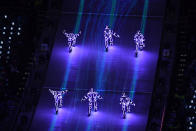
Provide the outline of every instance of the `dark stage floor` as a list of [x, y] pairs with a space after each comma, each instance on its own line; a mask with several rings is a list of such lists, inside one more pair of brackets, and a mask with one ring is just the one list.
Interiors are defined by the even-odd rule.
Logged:
[[[65, 22], [67, 16], [61, 18], [62, 19], [57, 33], [56, 40], [53, 50], [44, 87], [43, 88], [40, 100], [33, 121], [31, 128], [32, 131], [39, 130], [51, 130], [59, 131], [64, 130], [68, 131], [77, 130], [82, 131], [86, 130], [91, 131], [111, 131], [115, 130], [132, 131], [144, 131], [147, 123], [149, 109], [158, 58], [162, 24], [162, 19], [156, 18], [147, 19], [145, 30], [146, 48], [140, 53], [138, 58], [134, 57], [135, 43], [134, 45], [133, 36], [139, 28], [141, 22], [141, 18], [129, 18], [123, 21], [120, 28], [115, 30], [120, 34], [121, 38], [119, 39], [114, 38], [114, 46], [110, 48], [108, 53], [104, 52], [104, 46], [103, 31], [105, 27], [105, 23], [100, 21], [98, 25], [91, 25], [91, 20], [90, 20], [81, 26], [82, 34], [78, 39], [77, 46], [74, 48], [72, 53], [68, 53], [67, 45], [65, 46], [66, 39], [62, 34], [62, 29], [66, 28], [69, 24]], [[81, 103], [80, 100], [82, 97], [91, 88], [98, 89], [105, 99], [100, 102], [99, 110], [97, 113], [93, 113], [91, 117], [87, 117], [87, 103]], [[129, 94], [133, 99], [137, 106], [132, 108], [132, 112], [127, 117], [127, 119], [122, 119], [121, 107], [120, 107], [119, 102], [120, 96], [123, 91], [129, 91]], [[75, 90], [67, 93], [64, 98], [64, 104], [58, 115], [55, 114], [53, 96], [49, 93], [48, 88], [57, 89], [67, 88], [69, 90]], [[92, 21], [96, 18], [91, 17]]]

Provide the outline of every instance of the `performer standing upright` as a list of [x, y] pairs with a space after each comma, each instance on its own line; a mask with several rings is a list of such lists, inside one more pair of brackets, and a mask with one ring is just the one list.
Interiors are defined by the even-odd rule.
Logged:
[[73, 51], [72, 50], [72, 46], [73, 48], [75, 46], [77, 37], [80, 36], [81, 32], [81, 31], [77, 34], [71, 33], [67, 33], [66, 30], [63, 30], [63, 33], [68, 39], [69, 52]]
[[111, 47], [113, 44], [113, 36], [117, 37], [118, 39], [120, 36], [112, 30], [107, 26], [106, 26], [104, 31], [105, 45], [106, 51], [108, 51], [109, 44]]
[[56, 91], [49, 89], [50, 92], [54, 97], [55, 106], [56, 114], [58, 113], [58, 108], [61, 108], [62, 106], [62, 104], [63, 94], [67, 93], [68, 90], [62, 91]]
[[135, 106], [135, 105], [131, 99], [124, 94], [126, 93], [123, 93], [120, 99], [120, 103], [122, 106], [123, 116], [124, 120], [126, 117], [126, 113], [130, 112], [130, 107], [131, 105]]
[[92, 115], [91, 114], [91, 110], [93, 106], [94, 108], [95, 113], [98, 109], [97, 100], [98, 99], [103, 99], [98, 93], [98, 92], [93, 91], [93, 88], [91, 88], [91, 90], [86, 94], [88, 95], [84, 96], [84, 99], [83, 97], [81, 101], [89, 100], [88, 101], [89, 104], [88, 109], [88, 116]]
[[134, 35], [134, 40], [136, 44], [136, 50], [135, 51], [137, 57], [138, 54], [139, 49], [140, 50], [144, 50], [143, 49], [145, 46], [144, 40], [145, 42], [144, 36], [140, 31], [136, 31], [138, 32]]

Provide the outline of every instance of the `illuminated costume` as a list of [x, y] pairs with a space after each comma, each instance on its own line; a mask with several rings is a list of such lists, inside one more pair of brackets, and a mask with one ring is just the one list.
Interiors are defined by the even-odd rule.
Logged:
[[98, 110], [97, 99], [103, 99], [98, 93], [98, 92], [93, 91], [93, 88], [91, 88], [91, 90], [86, 94], [88, 95], [84, 96], [84, 99], [83, 97], [81, 101], [89, 100], [88, 101], [89, 104], [88, 109], [88, 116], [92, 115], [91, 114], [91, 110], [94, 105], [94, 111], [96, 112]]
[[69, 52], [73, 51], [72, 50], [72, 46], [73, 48], [75, 46], [77, 37], [80, 36], [81, 32], [81, 30], [78, 34], [70, 33], [66, 33], [66, 30], [63, 30], [63, 33], [68, 39]]
[[62, 102], [63, 94], [64, 94], [69, 90], [61, 91], [54, 91], [50, 89], [49, 88], [50, 93], [54, 96], [55, 105], [56, 115], [58, 112], [58, 108], [61, 108], [62, 106]]
[[137, 55], [139, 50], [143, 50], [143, 49], [145, 46], [144, 40], [145, 42], [144, 36], [140, 31], [136, 31], [138, 32], [134, 35], [134, 40], [136, 44], [136, 49], [135, 52], [137, 57]]
[[113, 29], [112, 31], [108, 26], [106, 26], [104, 31], [105, 45], [106, 51], [108, 51], [109, 44], [110, 46], [113, 45], [113, 37], [111, 36], [114, 36], [118, 38], [121, 37], [119, 35], [114, 32], [113, 33]]
[[135, 106], [135, 105], [131, 99], [124, 94], [126, 93], [123, 93], [120, 99], [120, 104], [122, 105], [123, 117], [124, 118], [126, 118], [126, 113], [130, 112], [130, 107], [131, 105]]

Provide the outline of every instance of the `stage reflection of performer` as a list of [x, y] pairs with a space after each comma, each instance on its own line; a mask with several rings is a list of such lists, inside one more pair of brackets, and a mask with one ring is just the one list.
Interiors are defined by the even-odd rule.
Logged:
[[69, 52], [73, 51], [72, 50], [72, 46], [73, 48], [75, 46], [77, 37], [80, 36], [81, 32], [81, 31], [77, 34], [71, 33], [67, 33], [66, 30], [63, 30], [63, 33], [68, 39]]
[[91, 88], [91, 90], [86, 94], [88, 95], [84, 96], [84, 99], [83, 97], [81, 101], [89, 100], [88, 101], [89, 104], [88, 109], [88, 116], [92, 115], [91, 114], [92, 107], [94, 107], [94, 109], [95, 113], [98, 109], [97, 100], [99, 99], [103, 99], [98, 93], [98, 92], [93, 91], [93, 88]]
[[55, 105], [56, 115], [58, 112], [58, 108], [61, 108], [62, 106], [62, 102], [63, 94], [64, 94], [69, 90], [61, 91], [56, 91], [49, 89], [50, 93], [54, 96]]

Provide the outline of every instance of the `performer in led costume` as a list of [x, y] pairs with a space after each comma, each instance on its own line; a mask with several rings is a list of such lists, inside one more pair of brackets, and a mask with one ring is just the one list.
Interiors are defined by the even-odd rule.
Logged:
[[71, 33], [67, 33], [66, 30], [63, 30], [63, 33], [68, 39], [69, 52], [73, 51], [72, 50], [72, 46], [73, 48], [75, 46], [77, 37], [80, 36], [81, 32], [81, 31], [77, 34]]
[[112, 31], [114, 30], [112, 30], [107, 26], [106, 26], [104, 31], [105, 43], [105, 47], [107, 52], [108, 50], [109, 44], [110, 46], [113, 45], [113, 37], [111, 36], [114, 36], [118, 38], [121, 37], [116, 33]]
[[143, 49], [145, 46], [144, 40], [145, 42], [144, 36], [140, 31], [136, 31], [138, 32], [134, 35], [134, 40], [136, 44], [136, 50], [135, 51], [137, 57], [138, 54], [139, 49], [140, 50], [144, 50]]
[[88, 92], [86, 96], [83, 96], [85, 97], [80, 100], [83, 101], [88, 100], [89, 105], [88, 108], [88, 116], [92, 115], [91, 114], [91, 110], [94, 105], [94, 111], [96, 112], [98, 110], [97, 99], [103, 99], [98, 93], [98, 92], [93, 91], [93, 88], [91, 88], [89, 92]]
[[120, 103], [122, 106], [123, 116], [124, 120], [126, 117], [126, 113], [130, 112], [130, 107], [131, 105], [135, 106], [135, 105], [131, 99], [124, 94], [126, 93], [123, 93], [120, 99]]
[[54, 96], [55, 105], [56, 115], [58, 112], [58, 108], [61, 108], [62, 106], [62, 102], [63, 94], [67, 93], [68, 90], [62, 91], [56, 91], [49, 89], [50, 93]]

